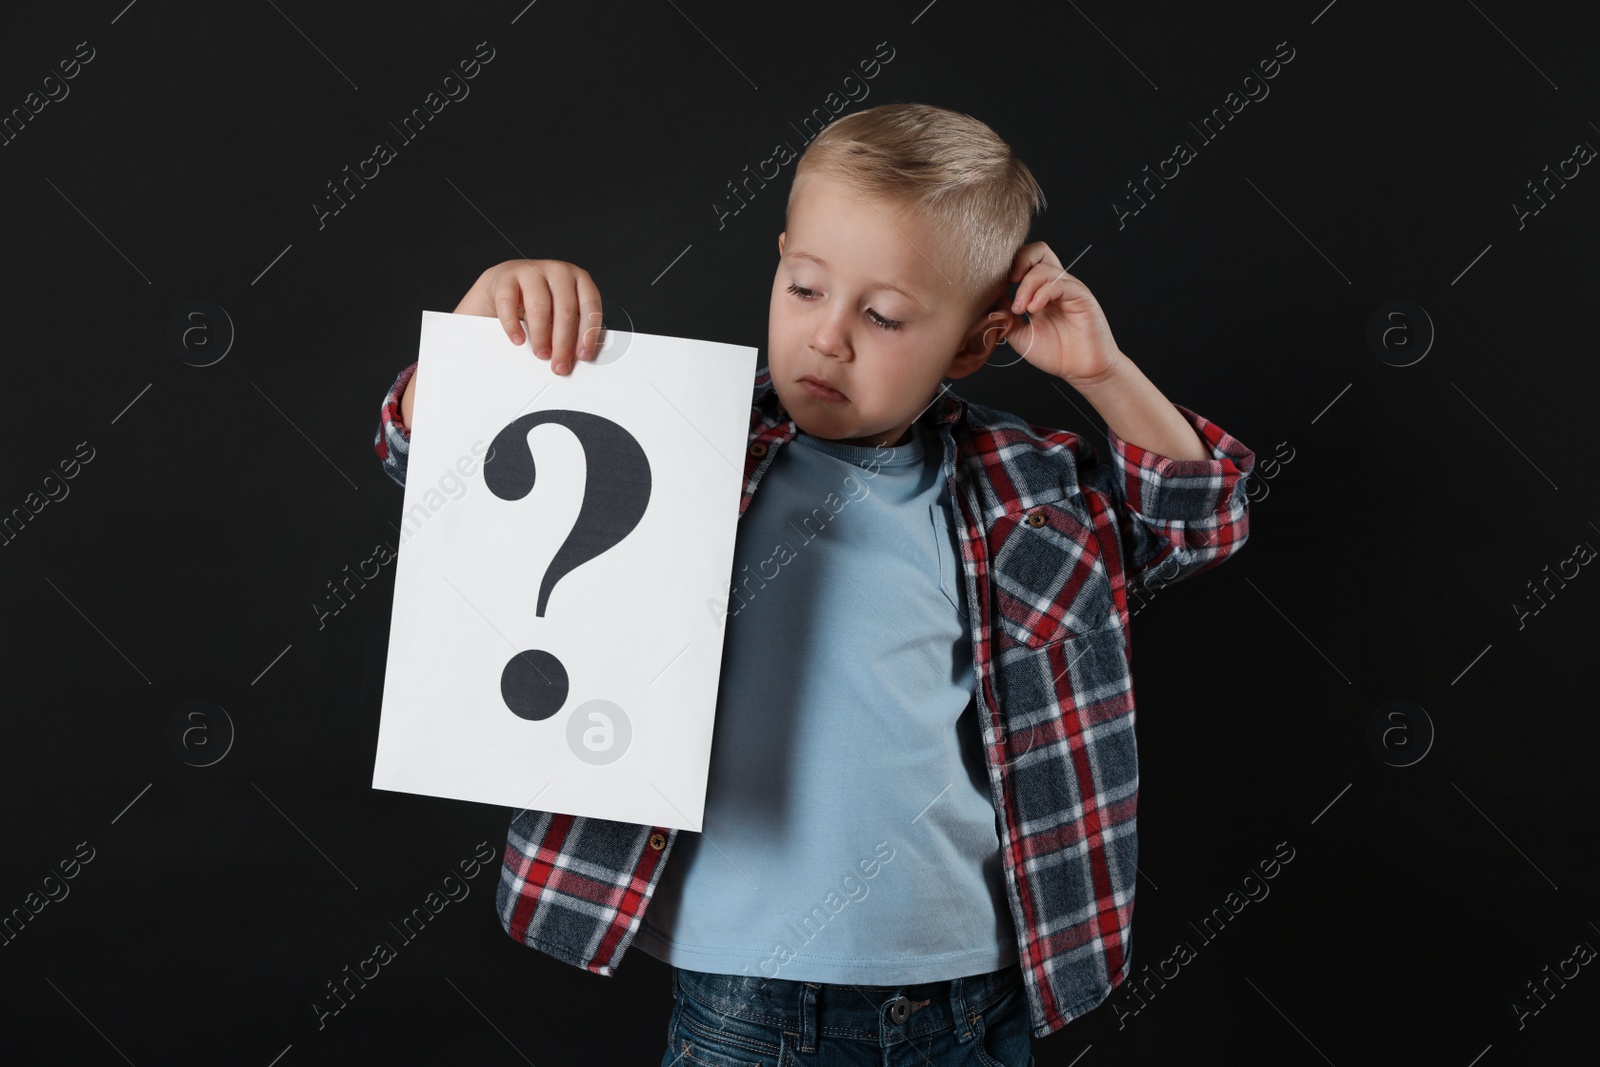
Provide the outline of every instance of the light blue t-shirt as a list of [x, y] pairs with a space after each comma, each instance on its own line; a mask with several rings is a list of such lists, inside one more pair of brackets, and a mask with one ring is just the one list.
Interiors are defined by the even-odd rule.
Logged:
[[645, 952], [682, 969], [810, 981], [880, 985], [936, 981], [994, 971], [1018, 959], [999, 851], [999, 836], [976, 717], [965, 590], [938, 432], [920, 419], [904, 446], [874, 449], [801, 435], [780, 448], [739, 522], [702, 834], [681, 830], [635, 939]]

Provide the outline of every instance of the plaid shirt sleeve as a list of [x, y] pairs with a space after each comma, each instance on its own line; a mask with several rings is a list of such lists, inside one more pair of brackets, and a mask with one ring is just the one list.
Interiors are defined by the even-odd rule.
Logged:
[[405, 482], [411, 431], [402, 422], [400, 402], [406, 388], [417, 368], [415, 361], [399, 374], [382, 402], [374, 446], [385, 471], [395, 482], [403, 487]]
[[1255, 464], [1255, 452], [1214, 423], [1181, 405], [1173, 404], [1210, 450], [1211, 459], [1176, 461], [1126, 441], [1108, 428], [1107, 433], [1116, 469], [1106, 472], [1105, 487], [1119, 504], [1119, 521], [1126, 550], [1126, 581], [1147, 583], [1158, 578], [1165, 585], [1218, 565], [1245, 544], [1249, 530], [1245, 480]]

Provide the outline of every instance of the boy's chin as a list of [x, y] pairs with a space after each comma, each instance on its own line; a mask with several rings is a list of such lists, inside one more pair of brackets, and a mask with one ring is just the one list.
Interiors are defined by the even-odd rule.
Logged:
[[804, 413], [792, 410], [780, 400], [780, 417], [785, 417], [794, 422], [799, 432], [815, 438], [829, 438], [835, 435], [830, 429]]

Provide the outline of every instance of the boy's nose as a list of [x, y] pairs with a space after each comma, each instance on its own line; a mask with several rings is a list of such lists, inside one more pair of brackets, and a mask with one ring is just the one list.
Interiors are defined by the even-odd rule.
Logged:
[[814, 330], [809, 344], [813, 351], [820, 355], [834, 358], [849, 359], [850, 348], [842, 332], [835, 327], [827, 326]]

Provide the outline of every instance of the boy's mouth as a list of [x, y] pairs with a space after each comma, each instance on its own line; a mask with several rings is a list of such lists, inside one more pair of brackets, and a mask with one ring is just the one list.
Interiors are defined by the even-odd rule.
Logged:
[[827, 382], [814, 376], [807, 375], [798, 379], [799, 384], [803, 385], [812, 396], [823, 400], [842, 401], [848, 398], [842, 392]]

